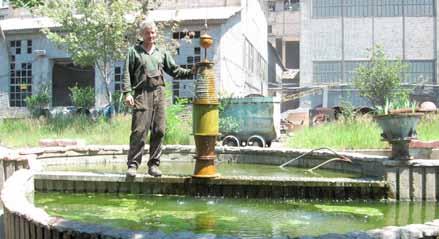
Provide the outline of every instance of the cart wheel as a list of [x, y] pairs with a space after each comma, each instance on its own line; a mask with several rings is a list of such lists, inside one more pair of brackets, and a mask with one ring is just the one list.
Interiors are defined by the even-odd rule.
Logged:
[[249, 137], [247, 141], [248, 141], [248, 146], [254, 146], [261, 147], [265, 147], [266, 144], [264, 139], [260, 136], [258, 135], [254, 135], [250, 137]]
[[232, 135], [228, 135], [223, 139], [222, 144], [223, 146], [227, 146], [238, 147], [240, 144], [239, 139], [236, 137]]

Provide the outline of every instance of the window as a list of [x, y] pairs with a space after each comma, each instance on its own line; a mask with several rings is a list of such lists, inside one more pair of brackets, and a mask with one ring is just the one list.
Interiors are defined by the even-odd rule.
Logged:
[[329, 84], [340, 83], [341, 81], [341, 62], [314, 62], [313, 67], [313, 82], [316, 84]]
[[180, 39], [179, 36], [179, 32], [173, 32], [173, 39], [177, 39], [176, 40]]
[[122, 67], [120, 66], [116, 66], [114, 69], [114, 88], [115, 92], [117, 91], [121, 91], [122, 89]]
[[200, 38], [200, 31], [195, 31], [194, 39], [195, 38], [197, 39]]
[[32, 40], [27, 40], [27, 52], [28, 54], [32, 54]]
[[268, 27], [267, 32], [267, 33], [271, 34], [272, 32], [272, 25], [268, 25], [267, 29]]
[[407, 68], [404, 73], [404, 83], [411, 84], [431, 84], [433, 83], [434, 73], [434, 62], [432, 61], [407, 61]]
[[176, 48], [176, 51], [177, 55], [180, 55], [180, 48]]
[[188, 31], [184, 31], [182, 32], [173, 32], [172, 37], [173, 39], [178, 40], [179, 40], [188, 36], [188, 38], [189, 36], [191, 40], [193, 38], [197, 39], [200, 38], [200, 31], [193, 31], [194, 34], [192, 35], [187, 34], [189, 33]]
[[313, 0], [312, 3], [312, 8], [313, 16], [316, 17], [334, 17], [341, 16], [341, 12], [342, 0]]
[[187, 63], [190, 64], [194, 63], [194, 57], [192, 56], [188, 56], [187, 59]]
[[196, 55], [200, 55], [201, 50], [200, 47], [195, 47], [194, 50], [194, 54]]
[[11, 54], [21, 54], [21, 41], [19, 40], [12, 40], [14, 41], [10, 41], [10, 46]]
[[367, 61], [348, 61], [344, 63], [344, 83], [351, 84], [352, 84], [356, 74], [356, 70], [359, 66], [363, 64], [367, 64]]
[[284, 0], [284, 10], [289, 11], [298, 11], [300, 8], [300, 4], [299, 0]]
[[[10, 107], [26, 107], [25, 101], [26, 97], [31, 96], [32, 90], [32, 63], [26, 63], [16, 64], [11, 62], [10, 88], [9, 95], [10, 93], [9, 102]], [[16, 67], [21, 66], [21, 69]]]
[[346, 17], [368, 17], [373, 16], [373, 1], [375, 0], [344, 0], [343, 15]]
[[433, 1], [435, 0], [404, 0], [405, 5], [404, 6], [404, 15], [409, 17], [428, 16], [434, 16], [434, 12], [433, 8], [434, 6]]
[[246, 39], [245, 39], [243, 48], [244, 52], [243, 57], [244, 55], [243, 64], [244, 70], [248, 73], [252, 73], [261, 76], [261, 71], [262, 71], [266, 70], [264, 69], [263, 68], [266, 63], [265, 58], [264, 60], [262, 56], [250, 42]]
[[375, 16], [380, 17], [391, 17], [402, 16], [402, 7], [403, 5], [402, 0], [376, 0], [375, 5]]
[[267, 5], [268, 11], [273, 12], [277, 11], [276, 10], [275, 3], [275, 1], [270, 1], [266, 3], [268, 4]]
[[373, 16], [378, 17], [393, 17], [406, 16], [410, 17], [431, 16], [435, 16], [434, 5], [434, 0], [312, 0], [312, 14], [314, 18], [337, 17], [341, 17], [342, 11], [344, 17], [369, 17]]

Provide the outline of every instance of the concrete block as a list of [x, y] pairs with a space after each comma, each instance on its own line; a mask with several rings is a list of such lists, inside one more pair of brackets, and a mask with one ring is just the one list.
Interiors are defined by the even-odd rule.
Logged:
[[24, 233], [25, 229], [24, 228], [24, 221], [23, 217], [18, 217], [18, 222], [19, 222], [18, 226], [19, 230], [19, 239], [26, 239]]
[[120, 190], [121, 192], [124, 191], [125, 188], [129, 188], [129, 193], [136, 194], [142, 193], [141, 192], [141, 186], [140, 184], [135, 182], [130, 182], [132, 183], [123, 183], [121, 184], [121, 188]]
[[86, 182], [85, 186], [86, 186], [85, 190], [87, 191], [85, 192], [91, 192], [89, 193], [97, 192], [97, 189], [96, 182], [92, 181], [88, 181], [90, 182]]
[[50, 229], [46, 226], [45, 225], [43, 229], [44, 239], [52, 239], [52, 235], [51, 230], [48, 230]]
[[27, 220], [25, 220], [24, 223], [24, 238], [28, 239], [30, 238], [29, 233], [30, 229], [29, 226], [30, 222]]
[[85, 182], [81, 181], [75, 181], [74, 184], [74, 190], [76, 193], [80, 193], [85, 192]]
[[437, 192], [436, 170], [436, 168], [433, 168], [427, 167], [429, 168], [425, 168], [425, 200], [428, 201], [435, 201], [437, 200], [436, 196]]
[[410, 168], [406, 167], [403, 167], [399, 168], [399, 200], [410, 200], [411, 183], [410, 180]]
[[412, 183], [411, 181], [412, 194], [411, 196], [412, 200], [419, 201], [423, 200], [424, 187], [423, 183], [424, 184], [423, 180], [424, 172], [423, 168], [419, 167], [416, 167], [412, 168]]
[[65, 180], [67, 181], [64, 181], [64, 191], [69, 192], [74, 192], [74, 181], [69, 180]]
[[107, 188], [106, 188], [107, 186], [105, 182], [104, 182], [98, 181], [100, 182], [95, 182], [96, 186], [96, 192], [100, 193], [104, 193], [107, 192]]

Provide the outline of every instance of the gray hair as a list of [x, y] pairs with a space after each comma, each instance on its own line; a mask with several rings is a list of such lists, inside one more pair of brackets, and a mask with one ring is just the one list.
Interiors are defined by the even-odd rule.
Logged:
[[156, 26], [155, 22], [152, 21], [148, 19], [144, 20], [139, 24], [140, 27], [139, 28], [140, 32], [144, 32], [145, 30], [145, 29], [149, 28], [150, 29], [157, 30], [157, 26]]

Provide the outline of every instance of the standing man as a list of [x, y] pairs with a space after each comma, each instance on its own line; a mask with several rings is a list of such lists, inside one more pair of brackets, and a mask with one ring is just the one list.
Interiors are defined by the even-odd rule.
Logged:
[[129, 48], [124, 69], [124, 74], [122, 90], [125, 97], [125, 102], [128, 106], [133, 108], [130, 141], [130, 146], [128, 154], [128, 165], [127, 176], [135, 177], [137, 170], [141, 163], [147, 134], [150, 129], [150, 143], [148, 167], [148, 174], [155, 177], [161, 177], [161, 171], [159, 170], [160, 158], [162, 151], [161, 146], [165, 133], [165, 86], [163, 71], [175, 78], [192, 78], [194, 70], [182, 68], [176, 65], [171, 55], [167, 52], [156, 47], [157, 28], [154, 22], [145, 19], [140, 25], [140, 32], [143, 37], [143, 41], [133, 47]]

